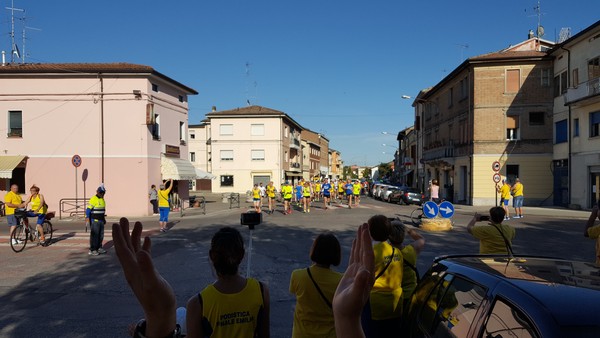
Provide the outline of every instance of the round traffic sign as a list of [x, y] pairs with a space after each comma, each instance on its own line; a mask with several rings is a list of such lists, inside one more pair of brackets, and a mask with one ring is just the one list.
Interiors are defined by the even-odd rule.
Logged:
[[492, 168], [494, 172], [499, 172], [501, 168], [501, 165], [499, 161], [494, 161], [492, 165]]
[[493, 176], [493, 180], [495, 183], [499, 183], [501, 180], [501, 175], [499, 173], [495, 173]]
[[74, 155], [72, 158], [72, 164], [74, 167], [78, 167], [81, 166], [82, 162], [82, 158], [78, 155]]

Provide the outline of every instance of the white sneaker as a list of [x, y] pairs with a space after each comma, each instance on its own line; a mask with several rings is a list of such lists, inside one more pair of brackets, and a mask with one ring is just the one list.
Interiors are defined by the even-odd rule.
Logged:
[[516, 219], [521, 218], [521, 217], [517, 215], [518, 216], [513, 216], [513, 219]]
[[105, 249], [101, 248], [100, 248], [97, 250], [98, 254], [106, 254], [107, 252]]
[[12, 239], [12, 244], [14, 245], [23, 243], [22, 242], [22, 241], [17, 239]]

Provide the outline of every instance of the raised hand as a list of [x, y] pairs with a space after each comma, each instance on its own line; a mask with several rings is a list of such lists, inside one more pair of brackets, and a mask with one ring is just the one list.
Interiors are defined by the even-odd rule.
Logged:
[[336, 290], [333, 301], [333, 309], [337, 336], [350, 338], [359, 337], [364, 337], [360, 322], [360, 318], [362, 310], [368, 299], [374, 282], [374, 254], [372, 246], [372, 239], [369, 232], [368, 225], [365, 223], [359, 227], [356, 237], [353, 242], [348, 267], [343, 276]]
[[151, 247], [150, 237], [145, 237], [143, 243], [140, 247], [140, 241], [143, 225], [137, 221], [130, 236], [129, 231], [129, 221], [125, 218], [121, 218], [119, 224], [113, 224], [112, 233], [116, 253], [128, 283], [142, 307], [144, 311], [146, 320], [146, 337], [164, 337], [173, 332], [176, 325], [175, 313], [176, 309], [176, 300], [173, 290], [167, 281], [154, 268], [150, 253]]

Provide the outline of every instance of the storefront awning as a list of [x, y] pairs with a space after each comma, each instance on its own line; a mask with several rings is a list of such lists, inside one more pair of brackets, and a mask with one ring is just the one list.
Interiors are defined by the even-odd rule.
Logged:
[[161, 173], [163, 179], [184, 180], [193, 180], [197, 178], [196, 169], [189, 160], [182, 159], [162, 156], [161, 159]]
[[303, 176], [302, 173], [293, 172], [289, 171], [286, 171], [285, 174], [286, 176], [291, 177], [301, 177]]
[[216, 177], [216, 176], [212, 174], [197, 168], [195, 170], [197, 178], [198, 179], [215, 179]]
[[12, 172], [23, 160], [26, 156], [22, 156], [18, 155], [20, 156], [0, 156], [0, 178], [12, 179]]

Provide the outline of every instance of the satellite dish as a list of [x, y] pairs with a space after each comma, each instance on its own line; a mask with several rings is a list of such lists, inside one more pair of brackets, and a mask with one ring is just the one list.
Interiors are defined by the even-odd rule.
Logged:
[[540, 39], [543, 35], [544, 37], [544, 30], [543, 26], [539, 25], [541, 26], [538, 26], [537, 30], [537, 34]]

